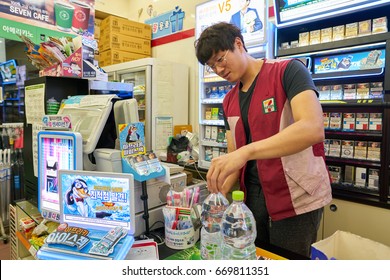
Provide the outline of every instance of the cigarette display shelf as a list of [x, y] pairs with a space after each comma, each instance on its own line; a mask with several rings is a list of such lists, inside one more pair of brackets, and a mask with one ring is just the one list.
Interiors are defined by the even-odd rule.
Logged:
[[[390, 193], [389, 189], [390, 181], [390, 98], [390, 60], [390, 32], [380, 33], [317, 44], [285, 49], [281, 49], [282, 43], [295, 41], [299, 39], [300, 33], [363, 21], [387, 16], [387, 21], [390, 21], [390, 3], [378, 8], [369, 8], [359, 11], [350, 11], [348, 15], [331, 16], [323, 19], [301, 24], [277, 28], [275, 40], [275, 56], [279, 58], [298, 58], [306, 62], [307, 67], [312, 75], [313, 80], [316, 86], [327, 86], [379, 82], [383, 84], [383, 97], [366, 99], [340, 100], [320, 100], [324, 112], [351, 113], [382, 113], [382, 128], [376, 131], [368, 130], [343, 131], [343, 129], [335, 130], [325, 130], [325, 139], [331, 139], [357, 141], [371, 141], [380, 142], [380, 161], [326, 156], [326, 165], [341, 167], [340, 182], [332, 184], [332, 193], [335, 198], [368, 205], [384, 209], [390, 209]], [[341, 57], [350, 55], [376, 52], [381, 52], [383, 60], [376, 60], [383, 62], [379, 65], [376, 61], [373, 67], [355, 67], [326, 71], [317, 67], [323, 58]], [[352, 167], [355, 173], [356, 168], [367, 168], [365, 186], [356, 185], [356, 173], [348, 174], [353, 177], [352, 183], [345, 183], [346, 168]], [[368, 173], [369, 169], [377, 169], [379, 173], [377, 181], [378, 189], [369, 186]], [[388, 22], [387, 24], [388, 30], [390, 30]]]

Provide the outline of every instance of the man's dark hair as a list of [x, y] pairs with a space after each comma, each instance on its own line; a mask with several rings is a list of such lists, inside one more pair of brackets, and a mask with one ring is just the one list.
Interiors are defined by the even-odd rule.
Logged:
[[208, 27], [202, 32], [200, 36], [195, 42], [196, 55], [199, 62], [203, 65], [216, 53], [220, 51], [229, 50], [234, 51], [234, 45], [236, 37], [240, 38], [246, 51], [247, 51], [240, 29], [236, 25], [224, 22], [219, 23], [215, 24]]

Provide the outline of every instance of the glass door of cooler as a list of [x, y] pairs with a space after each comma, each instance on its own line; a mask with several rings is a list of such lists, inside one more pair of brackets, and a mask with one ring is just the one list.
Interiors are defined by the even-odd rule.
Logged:
[[139, 113], [139, 118], [140, 122], [144, 122], [145, 124], [146, 110], [145, 101], [146, 95], [146, 75], [145, 71], [138, 71], [136, 72], [126, 73], [118, 75], [121, 83], [131, 83], [134, 85], [133, 90], [133, 97], [137, 100]]
[[137, 100], [138, 108], [139, 121], [144, 123], [145, 127], [145, 136], [146, 146], [150, 147], [149, 143], [151, 135], [152, 108], [151, 96], [152, 92], [151, 76], [151, 66], [144, 66], [140, 67], [137, 67], [116, 72], [117, 78], [120, 82], [125, 83], [133, 83], [133, 97]]

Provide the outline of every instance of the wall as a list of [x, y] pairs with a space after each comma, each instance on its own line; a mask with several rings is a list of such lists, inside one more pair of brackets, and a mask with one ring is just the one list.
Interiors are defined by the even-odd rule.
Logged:
[[116, 1], [110, 0], [95, 0], [95, 11], [99, 11], [101, 14], [98, 13], [98, 17], [102, 14], [108, 14], [129, 18], [131, 9], [131, 0], [114, 0]]
[[[187, 30], [195, 28], [195, 13], [197, 5], [209, 1], [201, 0], [184, 0], [180, 1], [162, 0], [127, 0], [115, 1], [116, 5], [112, 5], [113, 1], [101, 0], [96, 0], [95, 8], [98, 15], [100, 11], [109, 12], [135, 21], [144, 22], [145, 20], [175, 9], [177, 5], [186, 13], [185, 16], [183, 30]], [[189, 122], [193, 127], [194, 132], [198, 132], [198, 127], [199, 119], [198, 112], [199, 108], [198, 83], [199, 79], [198, 74], [198, 63], [195, 56], [194, 45], [195, 37], [185, 39], [158, 46], [152, 48], [152, 56], [158, 58], [180, 63], [184, 63], [188, 65], [190, 69], [189, 86]], [[153, 6], [152, 11], [148, 10], [149, 5]], [[273, 0], [269, 0], [271, 6], [273, 6]], [[221, 0], [221, 2], [226, 1], [235, 1], [233, 0]]]
[[[204, 0], [184, 1], [170, 1], [166, 0], [154, 1], [137, 0], [119, 1], [119, 5], [112, 5], [111, 2], [101, 0], [97, 0], [95, 7], [98, 15], [100, 11], [108, 12], [136, 21], [143, 22], [147, 19], [175, 9], [175, 6], [179, 6], [186, 13], [184, 23], [183, 30], [186, 30], [195, 28], [195, 8], [197, 4], [204, 2]], [[183, 63], [188, 65], [190, 69], [189, 73], [189, 123], [193, 126], [193, 130], [197, 133], [199, 120], [198, 115], [198, 74], [198, 65], [194, 51], [194, 37], [158, 46], [152, 48], [152, 56], [158, 58], [174, 62]], [[153, 5], [153, 9], [148, 11], [148, 6]], [[128, 9], [124, 8], [125, 4], [122, 2], [127, 2]], [[110, 7], [110, 9], [105, 9], [105, 7]]]

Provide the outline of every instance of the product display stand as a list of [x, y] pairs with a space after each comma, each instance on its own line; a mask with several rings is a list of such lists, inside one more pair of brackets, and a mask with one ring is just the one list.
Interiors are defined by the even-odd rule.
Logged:
[[145, 224], [145, 230], [144, 235], [148, 237], [150, 235], [149, 220], [148, 202], [147, 185], [146, 181], [143, 181], [141, 182], [142, 186], [142, 191], [141, 200], [143, 200], [144, 212], [144, 213], [142, 216], [144, 220]]
[[141, 178], [137, 177], [139, 179], [135, 179], [141, 183], [141, 192], [142, 190], [141, 197], [140, 197], [143, 202], [144, 212], [142, 216], [144, 220], [145, 226], [145, 230], [143, 234], [141, 236], [142, 239], [149, 239], [149, 238], [153, 239], [157, 242], [159, 242], [158, 237], [150, 232], [149, 219], [148, 195], [147, 190], [147, 180], [166, 175], [165, 174], [165, 170], [163, 167], [161, 172], [152, 173], [145, 178], [144, 180], [140, 181]]

